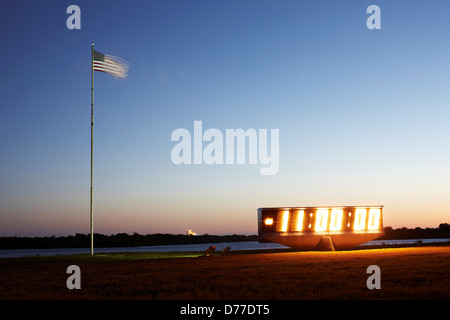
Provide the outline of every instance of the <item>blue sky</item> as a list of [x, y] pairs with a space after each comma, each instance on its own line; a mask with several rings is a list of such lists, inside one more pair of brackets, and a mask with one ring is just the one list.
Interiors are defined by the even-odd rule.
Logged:
[[[0, 86], [0, 235], [62, 235], [89, 232], [91, 42], [95, 41], [96, 51], [121, 57], [130, 62], [129, 77], [119, 81], [107, 74], [95, 72], [94, 195], [95, 232], [107, 234], [122, 232], [153, 233], [157, 232], [182, 233], [189, 227], [198, 233], [257, 233], [256, 208], [267, 206], [352, 205], [384, 204], [384, 225], [396, 227], [435, 227], [442, 222], [448, 222], [450, 199], [449, 103], [450, 99], [450, 51], [448, 1], [197, 1], [114, 1], [49, 1], [3, 1], [0, 7], [0, 36], [2, 43]], [[192, 132], [194, 120], [201, 120], [204, 128], [280, 129], [279, 172], [272, 176], [260, 176], [259, 165], [173, 165], [170, 155], [175, 143], [169, 139], [174, 129], [185, 128]], [[81, 8], [81, 30], [68, 30], [66, 9], [73, 3]], [[366, 8], [372, 4], [381, 7], [381, 30], [368, 30]]]

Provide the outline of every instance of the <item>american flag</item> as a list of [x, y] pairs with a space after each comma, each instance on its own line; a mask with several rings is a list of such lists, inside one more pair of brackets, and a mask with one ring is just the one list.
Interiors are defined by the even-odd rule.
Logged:
[[127, 62], [120, 58], [109, 55], [103, 54], [94, 50], [93, 63], [93, 70], [108, 73], [112, 75], [117, 78], [125, 78], [128, 76], [127, 73], [129, 66]]

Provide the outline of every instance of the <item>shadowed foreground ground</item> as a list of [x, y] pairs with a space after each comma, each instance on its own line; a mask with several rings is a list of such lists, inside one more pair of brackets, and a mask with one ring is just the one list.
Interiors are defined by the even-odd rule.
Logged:
[[[75, 256], [41, 257], [0, 259], [0, 299], [191, 299], [355, 299], [450, 299], [450, 246], [394, 248], [335, 252], [286, 252], [264, 253], [232, 253], [227, 256], [199, 257], [197, 252], [190, 257], [162, 258], [153, 254], [111, 254], [92, 257], [83, 255]], [[81, 290], [68, 290], [65, 282], [69, 276], [66, 272], [67, 266], [75, 264], [81, 268]], [[369, 275], [366, 271], [369, 265], [378, 265], [381, 270], [381, 290], [369, 290], [365, 284]]]

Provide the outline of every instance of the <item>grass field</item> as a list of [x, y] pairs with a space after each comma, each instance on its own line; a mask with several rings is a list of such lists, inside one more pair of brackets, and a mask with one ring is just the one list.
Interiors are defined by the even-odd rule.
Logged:
[[[227, 256], [198, 257], [200, 253], [129, 253], [107, 254], [95, 256], [81, 255], [0, 259], [0, 300], [20, 299], [61, 299], [190, 299], [264, 299], [399, 299], [450, 299], [450, 246], [430, 246], [423, 247], [375, 249], [332, 252], [294, 252], [284, 251], [232, 252]], [[67, 275], [66, 270], [69, 265], [78, 265], [81, 270], [81, 290], [69, 290], [66, 286]], [[365, 284], [369, 275], [366, 271], [369, 265], [378, 265], [381, 271], [381, 289], [369, 290]]]

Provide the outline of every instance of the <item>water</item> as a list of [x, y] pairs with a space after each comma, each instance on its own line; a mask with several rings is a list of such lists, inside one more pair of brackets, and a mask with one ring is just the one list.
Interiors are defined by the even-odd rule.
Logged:
[[[227, 246], [231, 247], [231, 250], [247, 250], [270, 249], [284, 249], [289, 247], [274, 243], [260, 243], [257, 241], [247, 241], [243, 242], [230, 242], [214, 243], [192, 244], [173, 245], [151, 246], [127, 247], [98, 248], [94, 248], [94, 253], [130, 252], [184, 252], [189, 251], [204, 252], [212, 245], [216, 246], [216, 251], [221, 251]], [[16, 249], [0, 250], [0, 258], [12, 257], [41, 256], [61, 255], [80, 254], [90, 254], [90, 248], [67, 248], [55, 249]]]
[[390, 245], [394, 245], [415, 244], [426, 244], [433, 243], [446, 242], [450, 242], [450, 238], [437, 238], [435, 239], [410, 239], [388, 240], [375, 240], [359, 245], [362, 246], [371, 246]]
[[[151, 246], [129, 247], [98, 248], [94, 248], [94, 253], [133, 252], [183, 252], [187, 251], [204, 252], [212, 245], [216, 245], [216, 252], [222, 250], [228, 246], [233, 250], [252, 250], [275, 249], [286, 249], [289, 247], [274, 243], [260, 243], [256, 241], [246, 241], [244, 242], [229, 242], [215, 243], [193, 244], [173, 245]], [[63, 248], [59, 249], [16, 249], [0, 250], [0, 258], [14, 257], [39, 256], [69, 255], [74, 254], [90, 254], [90, 248]], [[394, 240], [375, 240], [359, 245], [362, 246], [396, 245], [409, 244], [428, 243], [449, 242], [450, 238], [440, 238], [438, 239], [416, 239]]]

